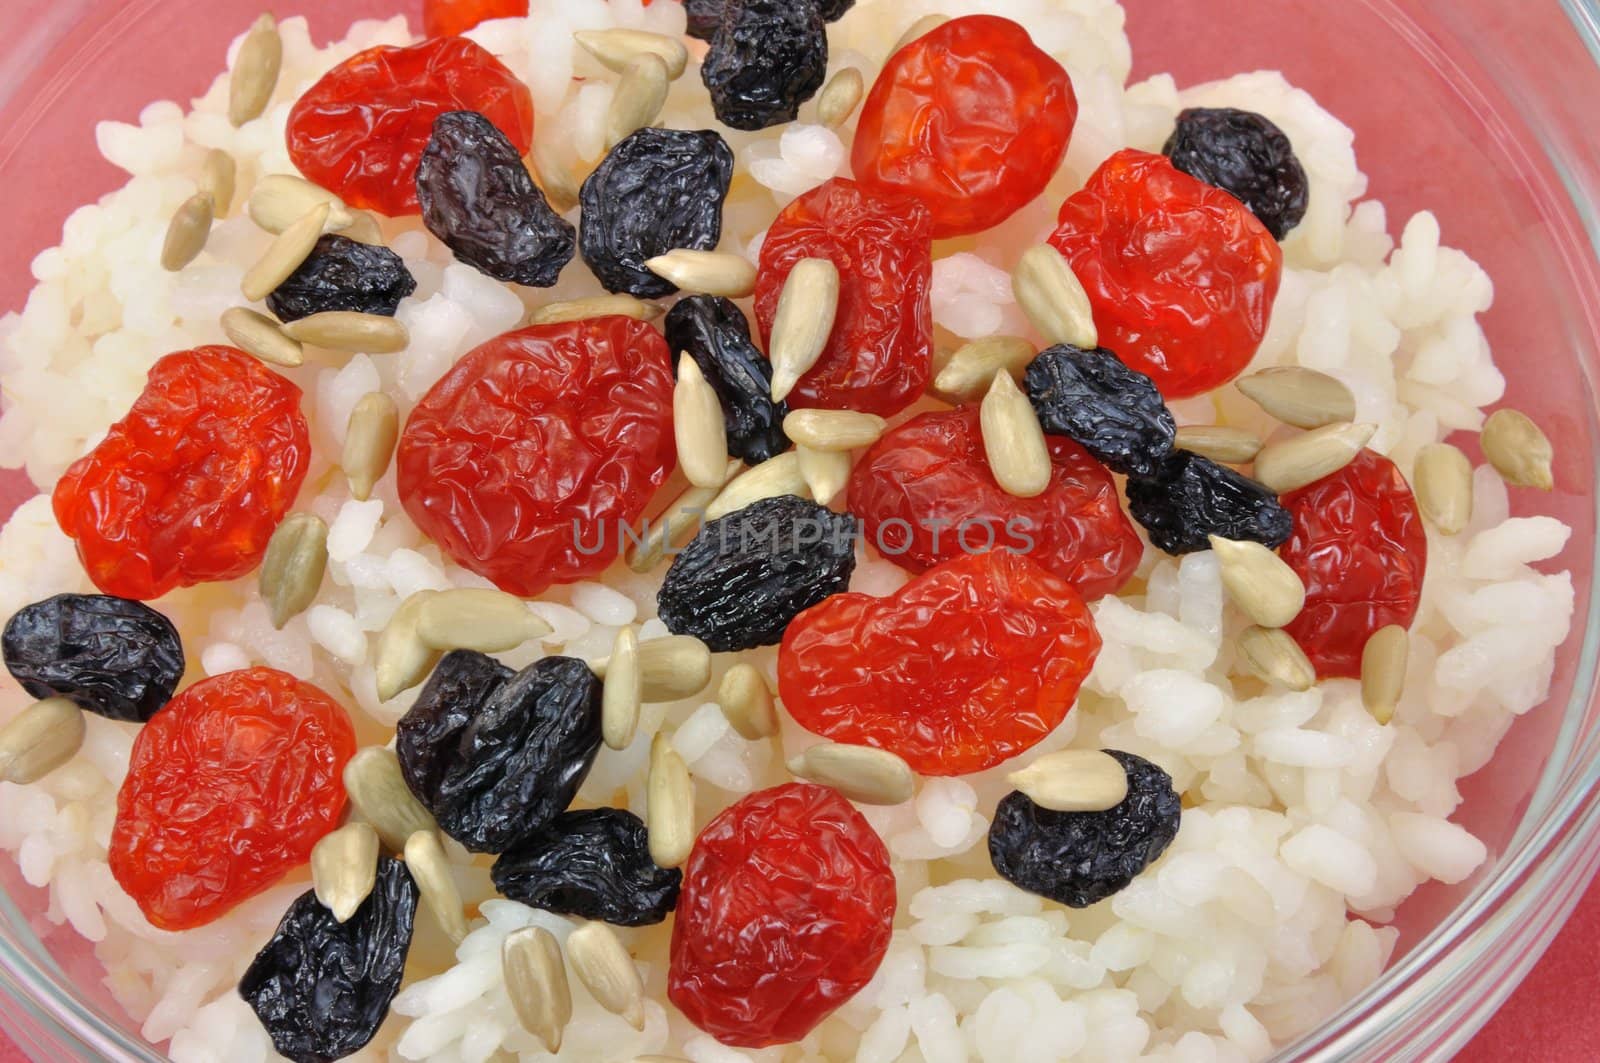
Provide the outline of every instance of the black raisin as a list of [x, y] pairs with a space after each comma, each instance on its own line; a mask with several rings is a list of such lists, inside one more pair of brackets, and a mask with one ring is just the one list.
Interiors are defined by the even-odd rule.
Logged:
[[1177, 169], [1234, 195], [1248, 207], [1276, 239], [1281, 240], [1304, 218], [1308, 204], [1308, 179], [1285, 133], [1261, 114], [1230, 108], [1189, 108], [1179, 114], [1175, 131], [1162, 149]]
[[747, 318], [737, 305], [726, 298], [698, 295], [680, 300], [667, 315], [663, 326], [667, 342], [673, 353], [688, 352], [718, 395], [723, 413], [729, 453], [752, 467], [788, 450], [791, 444], [781, 425], [790, 408], [783, 402], [774, 403], [771, 397], [771, 364], [753, 342]]
[[801, 611], [846, 588], [855, 565], [856, 520], [791, 494], [765, 499], [706, 524], [670, 566], [658, 593], [658, 616], [672, 633], [694, 635], [717, 653], [779, 643], [789, 622]]
[[1128, 480], [1126, 488], [1130, 513], [1146, 530], [1153, 544], [1170, 554], [1178, 555], [1209, 549], [1208, 535], [1219, 535], [1229, 539], [1254, 541], [1276, 549], [1292, 535], [1292, 517], [1272, 492], [1263, 485], [1235, 471], [1188, 451], [1178, 450], [1160, 466], [1153, 478]]
[[443, 779], [454, 762], [453, 753], [459, 745], [460, 737], [485, 702], [516, 673], [485, 654], [459, 649], [444, 656], [433, 671], [408, 712], [401, 718], [396, 729], [396, 753], [409, 787], [425, 804], [433, 800]]
[[[727, 0], [684, 0], [688, 19], [687, 33], [691, 36], [708, 41], [713, 38], [720, 24]], [[828, 22], [837, 21], [854, 6], [856, 0], [823, 0], [820, 6], [823, 19]]]
[[443, 113], [434, 122], [432, 134], [415, 174], [423, 222], [461, 261], [498, 280], [534, 287], [552, 287], [575, 252], [575, 228], [552, 209], [541, 190], [535, 185], [518, 152], [506, 136], [483, 115], [468, 110]]
[[506, 897], [533, 907], [622, 926], [634, 927], [661, 923], [677, 905], [682, 872], [657, 866], [649, 855], [646, 825], [630, 812], [609, 807], [566, 812], [498, 858], [492, 868], [493, 885]]
[[1127, 770], [1128, 795], [1119, 805], [1102, 812], [1059, 812], [1041, 808], [1020, 792], [1013, 792], [1000, 801], [988, 833], [988, 847], [995, 872], [1020, 888], [1074, 908], [1088, 907], [1120, 891], [1161, 856], [1178, 833], [1182, 804], [1167, 773], [1148, 761], [1129, 753], [1107, 750]]
[[345, 311], [394, 316], [401, 300], [415, 292], [416, 282], [401, 258], [387, 247], [365, 244], [334, 233], [321, 236], [307, 259], [266, 298], [268, 309], [284, 323], [322, 312]]
[[1172, 451], [1176, 432], [1175, 420], [1151, 378], [1125, 365], [1113, 352], [1104, 348], [1089, 350], [1063, 344], [1043, 350], [1027, 368], [1024, 385], [1045, 432], [1071, 437], [1114, 472], [1140, 476], [1153, 475]]
[[28, 693], [36, 698], [65, 697], [87, 711], [120, 721], [145, 722], [171, 699], [186, 666], [178, 632], [167, 618], [141, 602], [104, 595], [63, 594], [22, 607], [8, 622], [0, 639], [6, 667]]
[[718, 120], [731, 128], [753, 131], [796, 120], [800, 106], [817, 92], [825, 80], [828, 57], [828, 43], [822, 5], [816, 0], [728, 0], [701, 70]]
[[652, 128], [638, 130], [617, 144], [581, 186], [580, 248], [584, 259], [600, 283], [610, 291], [649, 299], [672, 294], [677, 288], [645, 267], [647, 260], [677, 248], [713, 250], [721, 238], [722, 210], [732, 179], [735, 156], [717, 132]]
[[403, 863], [380, 855], [375, 888], [354, 915], [342, 925], [310, 890], [294, 900], [275, 932], [244, 973], [238, 988], [269, 1034], [278, 1053], [298, 1063], [329, 1063], [358, 1051], [372, 1040], [388, 1013], [391, 1002], [399, 990], [412, 937], [419, 892]]

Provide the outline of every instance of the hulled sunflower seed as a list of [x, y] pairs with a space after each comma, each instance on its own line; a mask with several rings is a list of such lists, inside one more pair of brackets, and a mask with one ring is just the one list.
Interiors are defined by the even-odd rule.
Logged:
[[376, 690], [380, 701], [387, 701], [422, 681], [440, 657], [439, 651], [423, 642], [418, 632], [419, 613], [426, 600], [437, 592], [424, 589], [413, 594], [401, 603], [379, 636], [374, 657]]
[[1220, 425], [1182, 426], [1176, 431], [1175, 446], [1222, 464], [1244, 464], [1253, 461], [1262, 448], [1263, 442], [1259, 437], [1245, 430]]
[[342, 923], [349, 921], [375, 887], [380, 840], [376, 830], [367, 822], [353, 821], [322, 837], [313, 848], [310, 861], [315, 896]]
[[627, 294], [609, 294], [547, 304], [531, 311], [528, 321], [528, 325], [556, 324], [608, 316], [624, 316], [643, 321], [652, 321], [665, 313], [659, 304], [641, 300]]
[[1267, 682], [1297, 692], [1309, 691], [1316, 681], [1315, 669], [1295, 640], [1280, 628], [1267, 628], [1252, 626], [1240, 631], [1236, 641], [1240, 662], [1249, 673]]
[[741, 662], [729, 668], [719, 683], [716, 700], [723, 714], [735, 731], [748, 741], [758, 741], [777, 734], [780, 726], [772, 693], [760, 671], [749, 663]]
[[432, 814], [419, 802], [405, 781], [396, 754], [392, 749], [374, 746], [361, 749], [346, 763], [342, 778], [353, 808], [376, 832], [385, 847], [395, 853], [402, 853], [408, 839], [418, 832], [435, 830], [437, 826]]
[[278, 82], [282, 63], [283, 43], [272, 14], [262, 14], [253, 25], [240, 47], [230, 80], [228, 114], [230, 123], [236, 128], [261, 116], [268, 106]]
[[364, 395], [354, 407], [349, 418], [341, 458], [341, 466], [349, 482], [352, 495], [358, 501], [368, 500], [374, 487], [386, 472], [391, 462], [400, 431], [398, 406], [387, 393], [375, 391]]
[[326, 311], [307, 316], [285, 324], [282, 329], [289, 337], [303, 343], [327, 349], [353, 353], [385, 354], [403, 351], [409, 344], [409, 334], [405, 324], [389, 316], [348, 311]]
[[653, 861], [662, 868], [678, 868], [688, 857], [694, 841], [694, 786], [686, 764], [664, 733], [658, 732], [652, 740], [649, 759], [646, 818], [649, 851]]
[[922, 17], [910, 24], [888, 54], [893, 55], [915, 40], [927, 34], [950, 20], [948, 16], [940, 14], [930, 14]]
[[642, 678], [639, 660], [637, 635], [629, 626], [618, 631], [609, 656], [602, 697], [602, 734], [606, 745], [615, 750], [625, 750], [632, 742], [636, 732], [642, 703]]
[[1007, 776], [1008, 783], [1039, 807], [1062, 812], [1093, 812], [1111, 810], [1125, 799], [1128, 791], [1126, 770], [1117, 760], [1102, 750], [1065, 749], [1039, 757], [1024, 768]]
[[1473, 503], [1473, 470], [1470, 462], [1462, 451], [1449, 444], [1438, 443], [1425, 446], [1418, 452], [1413, 469], [1413, 486], [1420, 511], [1444, 535], [1455, 535], [1462, 531], [1470, 521]]
[[84, 713], [76, 704], [64, 698], [52, 697], [35, 702], [0, 729], [0, 781], [23, 785], [34, 783], [71, 760], [82, 746], [86, 732]]
[[643, 982], [629, 953], [613, 930], [604, 923], [590, 921], [572, 932], [566, 940], [566, 952], [574, 972], [598, 1003], [608, 1010], [620, 1016], [637, 1030], [644, 1030], [645, 1019]]
[[212, 199], [215, 217], [225, 217], [231, 210], [236, 193], [237, 165], [232, 155], [222, 149], [214, 148], [208, 151], [202, 164], [201, 176], [198, 182], [198, 191], [208, 194]]
[[[633, 571], [643, 573], [651, 571], [664, 557], [669, 549], [701, 521], [708, 505], [720, 494], [722, 486], [713, 487], [690, 487], [656, 518], [649, 522], [648, 531], [641, 537], [631, 538], [625, 553], [626, 562]], [[731, 461], [724, 471], [724, 482], [733, 477], [742, 465], [736, 461]]]
[[536, 1036], [551, 1055], [559, 1053], [565, 1029], [572, 1017], [572, 1003], [566, 969], [559, 942], [549, 931], [541, 927], [529, 926], [512, 932], [503, 941], [501, 955], [503, 981], [517, 1017], [526, 1030]]
[[380, 225], [375, 216], [365, 210], [352, 210], [351, 215], [351, 223], [341, 231], [341, 235], [358, 242], [370, 245], [383, 245], [383, 235]]
[[[711, 654], [705, 644], [693, 636], [673, 635], [638, 642], [637, 657], [642, 701], [646, 703], [662, 703], [680, 700], [701, 692], [710, 682]], [[591, 666], [597, 676], [604, 680], [609, 673], [610, 657], [592, 662]]]
[[770, 393], [774, 401], [782, 401], [805, 373], [814, 366], [828, 343], [837, 313], [841, 278], [833, 262], [824, 258], [807, 258], [797, 263], [787, 277], [781, 291], [771, 331], [769, 355], [773, 373]]
[[160, 257], [160, 264], [164, 270], [177, 273], [194, 261], [204, 249], [208, 240], [214, 218], [214, 206], [211, 195], [200, 191], [184, 202], [173, 215], [166, 232]]
[[1480, 443], [1485, 457], [1508, 484], [1548, 491], [1553, 488], [1553, 450], [1550, 440], [1532, 420], [1518, 410], [1508, 408], [1499, 410], [1489, 416], [1482, 429]]
[[608, 150], [639, 129], [652, 125], [660, 115], [667, 98], [671, 80], [667, 64], [657, 55], [647, 53], [637, 56], [628, 63], [617, 84], [607, 114], [607, 146]]
[[799, 446], [794, 450], [798, 458], [800, 472], [811, 495], [819, 505], [827, 506], [843, 491], [848, 482], [852, 466], [850, 454], [846, 451], [817, 450], [804, 446]]
[[1355, 420], [1356, 402], [1353, 394], [1343, 382], [1323, 372], [1298, 366], [1265, 369], [1241, 378], [1235, 383], [1238, 389], [1271, 416], [1286, 424], [1304, 429], [1311, 429]]
[[1021, 256], [1013, 272], [1012, 285], [1015, 298], [1029, 320], [1049, 344], [1068, 344], [1091, 350], [1098, 346], [1098, 336], [1088, 296], [1065, 257], [1052, 246], [1041, 244], [1031, 248]]
[[757, 276], [757, 268], [741, 255], [723, 252], [675, 249], [665, 254], [647, 259], [644, 265], [652, 272], [687, 292], [737, 299], [753, 294]]
[[285, 335], [276, 320], [245, 307], [232, 307], [221, 315], [220, 324], [228, 338], [239, 348], [269, 364], [291, 367], [302, 365], [304, 361], [304, 350], [301, 344]]
[[403, 854], [407, 867], [418, 887], [422, 899], [452, 943], [459, 945], [470, 929], [464, 912], [464, 901], [436, 830], [418, 830], [407, 839]]
[[703, 375], [698, 364], [692, 356], [684, 352], [679, 359], [677, 380], [673, 395], [673, 424], [679, 464], [689, 482], [697, 487], [713, 487], [723, 483], [729, 459], [723, 414], [717, 394]]
[[849, 451], [866, 447], [876, 442], [887, 428], [887, 420], [874, 414], [845, 410], [805, 409], [791, 412], [784, 418], [783, 429], [792, 441], [815, 451]]
[[261, 177], [252, 190], [247, 209], [252, 220], [266, 232], [281, 234], [320, 205], [326, 205], [330, 211], [324, 222], [323, 232], [344, 230], [353, 223], [353, 214], [337, 195], [294, 175], [274, 174]]
[[741, 473], [732, 479], [705, 508], [704, 519], [708, 522], [743, 508], [757, 501], [788, 494], [809, 498], [809, 488], [802, 473], [798, 454], [790, 450]]
[[865, 88], [863, 74], [858, 68], [852, 66], [842, 68], [829, 79], [817, 96], [817, 116], [819, 123], [828, 128], [837, 129], [849, 119], [863, 98]]
[[1261, 627], [1274, 628], [1287, 626], [1303, 608], [1306, 592], [1300, 577], [1274, 552], [1262, 544], [1250, 541], [1236, 541], [1213, 535], [1208, 538], [1219, 565], [1221, 581], [1229, 596], [1250, 620]]
[[416, 623], [417, 636], [424, 645], [438, 651], [471, 650], [482, 653], [503, 653], [552, 632], [550, 625], [529, 609], [523, 600], [507, 592], [485, 588], [452, 588], [432, 594], [418, 607]]
[[1052, 463], [1040, 423], [1031, 402], [1007, 372], [997, 372], [980, 406], [980, 424], [988, 464], [998, 484], [1008, 493], [1016, 497], [1029, 498], [1039, 495], [1048, 487], [1052, 471]]
[[1378, 724], [1385, 725], [1391, 721], [1403, 691], [1409, 650], [1409, 634], [1403, 626], [1389, 625], [1372, 634], [1364, 646], [1361, 661], [1360, 686], [1363, 705]]
[[993, 336], [968, 342], [952, 353], [937, 370], [932, 385], [934, 393], [957, 404], [981, 399], [990, 386], [996, 373], [1004, 371], [1017, 380], [1037, 354], [1033, 344], [1026, 339], [1012, 336]]
[[1282, 494], [1313, 483], [1345, 467], [1371, 440], [1376, 431], [1376, 425], [1341, 423], [1313, 429], [1291, 439], [1264, 447], [1255, 458], [1254, 477], [1275, 493]]
[[573, 33], [576, 42], [608, 69], [618, 73], [625, 73], [632, 62], [643, 55], [652, 55], [662, 60], [669, 80], [675, 80], [682, 76], [686, 68], [688, 53], [682, 41], [661, 34], [625, 28], [614, 28], [605, 30], [584, 30]]
[[825, 742], [808, 748], [786, 762], [791, 774], [835, 789], [849, 800], [872, 805], [898, 805], [914, 797], [916, 777], [905, 760], [890, 752], [867, 746]]
[[268, 606], [272, 625], [280, 631], [289, 620], [298, 615], [312, 604], [321, 586], [328, 559], [327, 541], [329, 530], [322, 518], [310, 513], [295, 513], [281, 522], [270, 539], [259, 570], [258, 583], [259, 593]]
[[277, 236], [259, 261], [246, 272], [241, 283], [241, 289], [246, 299], [253, 302], [263, 300], [276, 289], [303, 264], [313, 251], [329, 217], [330, 205], [324, 202], [311, 207], [306, 214], [285, 229]]
[[580, 200], [580, 188], [570, 166], [565, 163], [548, 141], [536, 139], [530, 158], [535, 175], [549, 202], [559, 212], [565, 212], [577, 206]]

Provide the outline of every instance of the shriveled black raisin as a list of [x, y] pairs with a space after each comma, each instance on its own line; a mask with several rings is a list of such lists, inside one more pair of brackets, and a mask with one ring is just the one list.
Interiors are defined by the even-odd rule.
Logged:
[[779, 643], [789, 622], [805, 609], [846, 588], [855, 565], [854, 544], [856, 520], [791, 494], [763, 500], [706, 524], [670, 566], [658, 593], [658, 615], [671, 632], [696, 636], [715, 652], [728, 652]]
[[399, 990], [412, 937], [419, 890], [402, 862], [380, 855], [375, 888], [352, 917], [342, 925], [310, 890], [294, 900], [275, 932], [244, 973], [238, 989], [267, 1030], [278, 1053], [298, 1063], [329, 1063], [358, 1051], [372, 1040], [388, 1013], [391, 1002]]
[[[727, 0], [683, 0], [688, 16], [687, 34], [706, 41], [711, 40], [720, 24]], [[854, 6], [856, 0], [822, 0], [820, 6], [824, 21], [831, 22], [838, 20]]]
[[1000, 800], [988, 833], [988, 847], [995, 872], [1018, 887], [1074, 908], [1085, 908], [1122, 890], [1162, 855], [1179, 831], [1182, 804], [1167, 773], [1145, 759], [1123, 752], [1107, 750], [1127, 770], [1128, 795], [1119, 805], [1102, 812], [1058, 812], [1042, 808], [1018, 791]]
[[387, 247], [365, 244], [334, 233], [321, 236], [309, 257], [266, 298], [267, 307], [280, 321], [289, 322], [321, 312], [348, 311], [393, 317], [401, 300], [415, 292], [416, 282], [401, 258]]
[[454, 762], [452, 754], [458, 748], [461, 735], [491, 695], [516, 673], [487, 655], [469, 650], [456, 650], [442, 657], [407, 713], [401, 718], [396, 729], [396, 751], [403, 775], [412, 791], [426, 804], [433, 800], [445, 775]]
[[789, 449], [791, 444], [781, 425], [789, 410], [787, 402], [774, 403], [771, 397], [771, 364], [754, 344], [746, 317], [737, 305], [726, 298], [698, 295], [680, 300], [665, 317], [664, 330], [669, 347], [675, 353], [688, 352], [719, 396], [729, 453], [750, 465], [757, 465]]
[[651, 298], [672, 294], [678, 288], [645, 268], [646, 260], [676, 249], [714, 250], [721, 237], [722, 210], [732, 179], [735, 156], [717, 132], [652, 128], [641, 129], [619, 142], [581, 186], [580, 248], [584, 259], [602, 285], [612, 292]]
[[1292, 532], [1292, 517], [1267, 487], [1237, 472], [1191, 452], [1177, 449], [1149, 479], [1129, 479], [1126, 488], [1130, 513], [1147, 531], [1153, 544], [1174, 556], [1209, 549], [1208, 535], [1219, 535], [1230, 539], [1255, 541], [1274, 548], [1286, 541]]
[[1065, 344], [1044, 349], [1027, 367], [1024, 385], [1045, 432], [1070, 437], [1116, 473], [1152, 476], [1171, 453], [1176, 432], [1175, 421], [1152, 379], [1124, 364], [1113, 352], [1102, 347], [1089, 350]]
[[1189, 108], [1179, 114], [1175, 131], [1162, 149], [1178, 170], [1231, 193], [1248, 207], [1276, 239], [1281, 240], [1302, 220], [1308, 207], [1309, 182], [1288, 138], [1272, 121], [1257, 113], [1230, 108]]
[[734, 129], [757, 130], [796, 120], [800, 106], [816, 93], [826, 78], [828, 43], [822, 5], [816, 0], [728, 0], [701, 71], [718, 120]]
[[168, 618], [141, 602], [105, 595], [62, 594], [21, 608], [8, 622], [0, 639], [6, 667], [28, 693], [36, 698], [65, 697], [83, 709], [117, 721], [145, 722], [171, 699], [186, 666], [178, 632]]
[[498, 280], [536, 287], [552, 287], [575, 252], [575, 228], [550, 207], [543, 192], [536, 186], [511, 140], [483, 115], [468, 110], [442, 113], [434, 122], [432, 135], [415, 172], [423, 222], [461, 261]]
[[535, 908], [630, 927], [658, 924], [676, 907], [682, 872], [657, 866], [650, 857], [645, 823], [628, 811], [610, 808], [565, 812], [496, 860], [491, 872], [494, 885], [504, 896]]

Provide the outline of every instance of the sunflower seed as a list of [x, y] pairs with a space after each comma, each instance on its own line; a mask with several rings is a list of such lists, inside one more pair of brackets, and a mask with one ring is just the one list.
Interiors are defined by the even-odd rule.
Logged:
[[273, 626], [280, 631], [288, 621], [308, 608], [315, 599], [324, 577], [328, 556], [327, 542], [329, 529], [322, 519], [311, 513], [295, 513], [281, 522], [270, 539], [259, 570], [258, 585], [260, 595], [268, 605]]
[[269, 364], [292, 367], [304, 364], [304, 350], [302, 345], [284, 334], [275, 320], [246, 307], [233, 307], [223, 313], [220, 324], [228, 338], [239, 348]]
[[809, 488], [801, 471], [799, 455], [790, 450], [741, 473], [729, 482], [705, 508], [704, 519], [708, 522], [743, 508], [757, 501], [788, 494], [809, 498]]
[[381, 228], [376, 218], [365, 210], [352, 210], [351, 215], [351, 223], [341, 231], [341, 235], [358, 242], [371, 245], [382, 245], [384, 241]]
[[363, 396], [354, 407], [349, 418], [341, 458], [341, 466], [349, 482], [353, 499], [367, 501], [375, 485], [383, 476], [390, 465], [399, 434], [399, 415], [397, 405], [391, 397], [383, 392], [374, 391]]
[[1065, 257], [1050, 245], [1036, 245], [1023, 254], [1013, 272], [1012, 285], [1015, 298], [1027, 317], [1049, 344], [1068, 344], [1091, 350], [1098, 346], [1098, 336], [1088, 296]]
[[664, 733], [658, 732], [652, 740], [648, 768], [646, 820], [649, 852], [653, 861], [663, 868], [678, 868], [688, 857], [694, 841], [694, 786], [685, 762]]
[[667, 64], [656, 54], [641, 54], [629, 62], [617, 84], [607, 114], [606, 124], [608, 150], [639, 129], [652, 125], [658, 118], [666, 102], [671, 80]]
[[[722, 490], [720, 485], [716, 487], [690, 487], [660, 515], [650, 522], [647, 533], [639, 538], [632, 538], [625, 552], [626, 563], [633, 571], [643, 573], [651, 571], [663, 558], [669, 548], [687, 534], [689, 529], [699, 524], [708, 506]], [[731, 461], [724, 471], [724, 482], [733, 477], [742, 465], [736, 461]]]
[[748, 741], [758, 741], [777, 734], [780, 726], [772, 693], [760, 671], [749, 663], [741, 662], [729, 668], [720, 682], [716, 698], [719, 707], [733, 729]]
[[1393, 717], [1403, 690], [1409, 649], [1409, 637], [1406, 629], [1398, 625], [1389, 625], [1372, 634], [1364, 646], [1361, 661], [1360, 686], [1363, 704], [1375, 721], [1381, 725], [1387, 725]]
[[618, 632], [614, 641], [603, 686], [602, 709], [602, 731], [605, 744], [616, 751], [626, 749], [631, 743], [637, 730], [642, 702], [642, 679], [638, 655], [637, 634], [629, 627], [623, 627]]
[[817, 99], [817, 116], [819, 123], [828, 128], [837, 129], [850, 118], [863, 97], [865, 88], [862, 72], [857, 67], [843, 67], [829, 79], [820, 92]]
[[532, 311], [528, 321], [529, 325], [555, 324], [608, 316], [624, 316], [643, 321], [655, 320], [665, 312], [659, 304], [643, 301], [627, 294], [609, 294], [547, 304]]
[[228, 114], [230, 123], [236, 128], [261, 116], [268, 106], [278, 82], [282, 61], [283, 43], [272, 14], [262, 14], [253, 25], [240, 47], [230, 81]]
[[980, 424], [988, 463], [997, 482], [1006, 492], [1016, 497], [1029, 498], [1039, 495], [1049, 486], [1052, 464], [1040, 423], [1031, 402], [1007, 372], [997, 372], [980, 406]]
[[554, 935], [542, 927], [530, 926], [512, 932], [503, 941], [501, 955], [503, 981], [517, 1017], [526, 1030], [536, 1036], [551, 1055], [559, 1053], [564, 1031], [572, 1016], [572, 1001], [560, 945]]
[[432, 912], [440, 927], [454, 944], [459, 945], [470, 930], [464, 912], [464, 902], [436, 830], [418, 830], [407, 839], [403, 854], [407, 867], [418, 887], [423, 901]]
[[1550, 440], [1532, 420], [1519, 411], [1510, 408], [1497, 411], [1488, 418], [1483, 427], [1480, 442], [1485, 457], [1508, 484], [1548, 491], [1553, 488], [1553, 450]]
[[573, 931], [566, 940], [566, 952], [574, 972], [599, 1004], [621, 1017], [637, 1030], [643, 1030], [645, 1022], [643, 982], [631, 957], [613, 930], [604, 923], [590, 922]]
[[[672, 702], [695, 695], [706, 687], [710, 679], [711, 655], [704, 643], [692, 636], [676, 635], [649, 639], [638, 644], [637, 657], [642, 701], [646, 703]], [[610, 661], [609, 657], [592, 662], [591, 667], [602, 680], [608, 675]]]
[[370, 824], [354, 821], [322, 837], [313, 848], [310, 861], [315, 896], [342, 923], [348, 921], [374, 889], [380, 845], [379, 835]]
[[1438, 443], [1425, 446], [1419, 451], [1414, 463], [1413, 480], [1417, 502], [1422, 512], [1443, 535], [1456, 535], [1465, 528], [1471, 517], [1473, 502], [1473, 470], [1470, 462], [1462, 451], [1449, 444]]
[[548, 141], [536, 139], [530, 159], [539, 183], [551, 205], [559, 212], [566, 212], [579, 204], [580, 197], [579, 185], [570, 167], [562, 160]]
[[756, 268], [743, 256], [731, 253], [688, 249], [675, 249], [665, 254], [648, 259], [644, 263], [649, 270], [685, 291], [737, 299], [753, 294], [757, 276]]
[[678, 375], [673, 396], [673, 424], [679, 464], [690, 483], [699, 487], [714, 487], [723, 483], [729, 459], [722, 409], [716, 392], [706, 380], [694, 358], [684, 352], [679, 358]]
[[800, 472], [811, 495], [819, 505], [827, 506], [844, 490], [848, 482], [852, 466], [849, 451], [816, 450], [805, 446], [796, 446], [795, 451], [798, 458]]
[[523, 600], [507, 592], [484, 588], [454, 588], [437, 592], [421, 603], [416, 614], [416, 634], [425, 646], [442, 652], [459, 649], [487, 653], [505, 652], [551, 633], [551, 625], [528, 609]]
[[993, 336], [966, 343], [950, 355], [937, 370], [932, 387], [934, 393], [953, 403], [958, 404], [981, 399], [991, 385], [996, 372], [1004, 371], [1017, 380], [1037, 354], [1033, 344], [1026, 339], [1012, 336]]
[[1219, 565], [1221, 581], [1229, 596], [1253, 623], [1266, 628], [1284, 627], [1303, 609], [1306, 591], [1300, 577], [1273, 551], [1260, 543], [1232, 540], [1213, 535], [1208, 538]]
[[769, 357], [773, 370], [771, 394], [774, 401], [782, 401], [803, 375], [815, 365], [828, 342], [836, 318], [840, 289], [840, 275], [832, 260], [808, 257], [797, 263], [788, 276], [781, 291], [771, 331]]
[[209, 193], [200, 192], [186, 200], [173, 215], [165, 236], [160, 258], [162, 268], [170, 272], [179, 272], [195, 260], [204, 249], [208, 240], [214, 218], [214, 205]]
[[260, 178], [252, 190], [247, 209], [253, 221], [265, 231], [276, 234], [282, 233], [320, 205], [326, 205], [330, 211], [324, 222], [323, 232], [340, 231], [349, 227], [353, 221], [353, 214], [335, 194], [294, 175], [274, 174]]
[[928, 14], [911, 23], [888, 54], [892, 55], [913, 41], [923, 36], [949, 21], [949, 16], [938, 14]]
[[682, 76], [686, 68], [688, 57], [687, 49], [681, 41], [661, 34], [624, 28], [616, 28], [605, 30], [584, 30], [573, 33], [576, 42], [608, 69], [618, 73], [625, 73], [632, 62], [643, 55], [653, 55], [663, 62], [669, 80], [675, 80]]
[[282, 331], [292, 339], [326, 349], [355, 353], [384, 354], [402, 351], [409, 345], [409, 334], [404, 324], [389, 316], [346, 311], [326, 311], [307, 316], [285, 324]]
[[395, 853], [403, 852], [408, 839], [417, 832], [435, 830], [437, 825], [431, 813], [419, 802], [405, 781], [395, 752], [390, 748], [372, 746], [361, 749], [347, 763], [343, 772], [343, 782], [355, 812], [373, 827], [386, 848]]
[[1271, 416], [1286, 424], [1305, 429], [1311, 429], [1355, 420], [1356, 403], [1352, 392], [1341, 380], [1316, 370], [1297, 366], [1269, 368], [1239, 379], [1236, 383], [1238, 389]]
[[213, 203], [215, 217], [224, 217], [231, 211], [236, 191], [237, 165], [232, 155], [222, 149], [214, 148], [209, 150], [202, 164], [201, 176], [198, 183], [198, 190], [209, 195]]
[[1262, 440], [1253, 434], [1244, 430], [1220, 425], [1179, 427], [1174, 444], [1179, 449], [1186, 450], [1216, 462], [1227, 464], [1244, 464], [1253, 461], [1262, 448]]
[[330, 212], [329, 204], [321, 203], [309, 209], [305, 215], [282, 231], [274, 240], [260, 260], [247, 271], [242, 280], [241, 289], [246, 299], [253, 302], [264, 299], [275, 290], [302, 265], [312, 252], [323, 231]]
[[835, 789], [849, 800], [872, 805], [895, 805], [904, 803], [914, 797], [916, 777], [905, 760], [890, 752], [867, 746], [825, 742], [808, 748], [786, 762], [791, 774]]
[[1117, 760], [1101, 750], [1065, 749], [1039, 757], [1024, 768], [1007, 776], [1008, 783], [1039, 807], [1062, 812], [1093, 812], [1110, 810], [1123, 802], [1128, 791], [1126, 770]]
[[1241, 665], [1251, 674], [1267, 682], [1298, 692], [1309, 690], [1316, 682], [1315, 669], [1294, 639], [1281, 629], [1252, 626], [1241, 631], [1237, 637], [1236, 644]]
[[845, 410], [807, 409], [790, 412], [783, 421], [783, 430], [793, 442], [816, 451], [849, 451], [870, 446], [888, 429], [886, 420], [874, 414]]
[[1254, 467], [1255, 478], [1274, 492], [1282, 494], [1313, 483], [1345, 467], [1371, 440], [1376, 431], [1376, 425], [1340, 423], [1311, 430], [1286, 441], [1265, 446], [1256, 457]]
[[34, 783], [71, 760], [82, 746], [86, 732], [84, 713], [76, 704], [64, 698], [53, 697], [35, 702], [0, 729], [0, 781], [23, 785]]
[[422, 641], [417, 629], [420, 611], [426, 600], [437, 592], [424, 589], [413, 594], [401, 603], [379, 636], [374, 659], [376, 688], [380, 701], [387, 701], [422, 681], [438, 660], [439, 652]]

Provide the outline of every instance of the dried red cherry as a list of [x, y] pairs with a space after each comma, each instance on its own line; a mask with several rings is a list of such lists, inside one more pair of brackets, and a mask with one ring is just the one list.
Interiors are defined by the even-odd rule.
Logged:
[[439, 37], [462, 34], [486, 21], [503, 18], [528, 16], [530, 0], [424, 0], [423, 11], [424, 34], [429, 37]]

